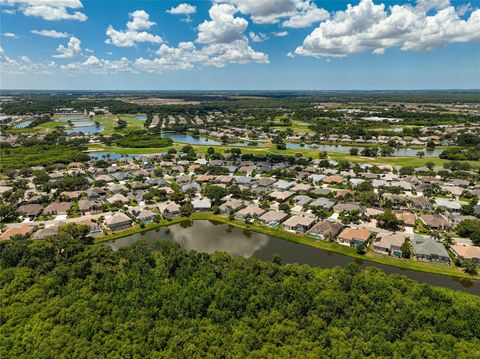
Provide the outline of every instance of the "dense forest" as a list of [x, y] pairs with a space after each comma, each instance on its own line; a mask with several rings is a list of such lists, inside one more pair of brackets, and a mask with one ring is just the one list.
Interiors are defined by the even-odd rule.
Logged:
[[210, 255], [184, 251], [171, 242], [160, 241], [150, 246], [143, 242], [115, 252], [108, 246], [90, 244], [83, 228], [70, 225], [60, 229], [58, 235], [45, 240], [32, 241], [19, 238], [0, 243], [1, 357], [9, 358], [128, 357], [134, 358], [243, 357], [347, 358], [376, 357], [417, 358], [421, 357], [480, 358], [480, 297], [421, 284], [399, 276], [389, 276], [376, 269], [359, 270], [355, 265], [329, 270], [319, 270], [303, 265], [283, 265], [252, 259], [232, 259], [225, 253]]

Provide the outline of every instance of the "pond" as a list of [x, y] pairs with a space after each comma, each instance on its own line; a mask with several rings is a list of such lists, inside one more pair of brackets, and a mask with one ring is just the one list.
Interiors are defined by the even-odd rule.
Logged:
[[[320, 151], [324, 151], [336, 153], [340, 153], [349, 154], [351, 148], [356, 146], [338, 145], [327, 145], [321, 144], [317, 145], [294, 143], [286, 143], [286, 147], [292, 149], [315, 149]], [[425, 153], [425, 157], [431, 158], [434, 157], [438, 157], [442, 153], [443, 149], [435, 149], [431, 150], [423, 149], [399, 148], [394, 150], [393, 156], [400, 157], [417, 157], [417, 152], [422, 151]], [[359, 151], [360, 153], [363, 147], [358, 146]]]
[[28, 120], [23, 122], [22, 122], [14, 126], [14, 128], [21, 129], [26, 128], [34, 121]]
[[73, 134], [82, 133], [86, 135], [98, 133], [102, 132], [105, 129], [101, 126], [96, 124], [91, 118], [78, 115], [74, 115], [70, 116], [62, 116], [55, 122], [70, 122], [72, 126], [71, 128], [65, 131], [68, 134]]
[[139, 115], [135, 117], [135, 119], [145, 121], [147, 118], [147, 116], [145, 115]]
[[103, 151], [100, 151], [96, 152], [89, 152], [87, 153], [91, 159], [97, 160], [102, 159], [107, 159], [118, 160], [122, 158], [147, 158], [153, 156], [161, 155], [165, 155], [166, 153], [167, 152], [162, 152], [151, 154], [120, 154], [112, 152]]
[[281, 255], [283, 263], [298, 263], [325, 268], [332, 268], [336, 266], [343, 266], [354, 261], [362, 267], [373, 266], [381, 269], [388, 274], [400, 274], [421, 282], [453, 289], [466, 291], [480, 296], [480, 285], [478, 281], [445, 276], [434, 274], [402, 269], [362, 260], [316, 248], [284, 240], [260, 233], [252, 232], [225, 224], [212, 221], [201, 220], [186, 222], [131, 235], [123, 238], [102, 243], [110, 246], [115, 250], [132, 244], [140, 240], [144, 240], [149, 243], [153, 243], [158, 240], [173, 240], [186, 250], [194, 250], [211, 254], [217, 251], [223, 251], [228, 253], [233, 257], [252, 257], [271, 262], [273, 254], [277, 253]]
[[[167, 138], [171, 138], [174, 142], [183, 143], [194, 145], [208, 145], [215, 146], [222, 145], [222, 142], [204, 137], [197, 137], [190, 134], [182, 134], [166, 133], [162, 133], [160, 137]], [[228, 145], [233, 146], [248, 146], [250, 141], [241, 141], [243, 142], [228, 143]]]

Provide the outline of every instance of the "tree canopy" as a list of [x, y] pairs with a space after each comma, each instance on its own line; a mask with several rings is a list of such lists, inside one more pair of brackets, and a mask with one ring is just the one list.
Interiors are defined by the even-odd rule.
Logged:
[[480, 356], [480, 297], [421, 284], [397, 275], [387, 275], [377, 269], [361, 270], [355, 265], [326, 270], [317, 270], [305, 265], [283, 265], [252, 259], [231, 259], [226, 253], [204, 254], [184, 251], [169, 241], [160, 241], [151, 246], [141, 242], [115, 252], [108, 246], [90, 244], [83, 230], [70, 227], [63, 228], [59, 235], [43, 240], [13, 240], [0, 243], [0, 286], [2, 334], [0, 341], [0, 356], [13, 358], [122, 357], [144, 358], [151, 357], [312, 357], [350, 358], [355, 357], [416, 357], [471, 358]]

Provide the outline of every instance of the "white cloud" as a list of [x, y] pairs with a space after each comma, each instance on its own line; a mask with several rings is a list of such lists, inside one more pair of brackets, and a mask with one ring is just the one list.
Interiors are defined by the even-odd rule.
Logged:
[[467, 13], [473, 10], [471, 3], [466, 3], [468, 4], [463, 4], [458, 6], [457, 8], [457, 12], [459, 16], [463, 16]]
[[55, 38], [66, 38], [70, 35], [68, 33], [64, 32], [59, 32], [55, 30], [31, 30], [31, 33], [42, 36], [46, 37]]
[[84, 13], [77, 11], [70, 12], [71, 9], [80, 9], [84, 7], [80, 0], [0, 0], [0, 4], [13, 6], [14, 5], [18, 5], [20, 11], [26, 16], [40, 17], [48, 21], [68, 20], [85, 21], [89, 18]]
[[283, 27], [296, 28], [303, 28], [311, 26], [313, 24], [329, 19], [330, 15], [329, 12], [324, 9], [320, 9], [312, 2], [306, 9], [302, 11], [297, 13], [281, 23]]
[[137, 10], [129, 14], [129, 16], [132, 20], [126, 23], [127, 29], [122, 31], [115, 30], [112, 25], [109, 25], [106, 31], [106, 34], [109, 38], [104, 41], [107, 43], [119, 47], [133, 47], [136, 43], [143, 42], [154, 43], [159, 44], [163, 43], [163, 39], [159, 35], [155, 35], [145, 31], [138, 31], [141, 30], [147, 29], [156, 24], [149, 20], [149, 14], [142, 10]]
[[266, 34], [262, 33], [255, 33], [251, 31], [250, 30], [249, 35], [250, 39], [254, 42], [262, 42], [268, 39], [268, 37]]
[[187, 3], [183, 3], [171, 8], [166, 12], [175, 15], [190, 15], [196, 13], [197, 9], [196, 6], [193, 6]]
[[273, 35], [276, 37], [283, 37], [288, 36], [288, 32], [286, 31], [283, 31], [279, 32], [273, 32]]
[[9, 38], [18, 38], [18, 36], [14, 33], [8, 32], [4, 32], [6, 33], [2, 33], [3, 36]]
[[229, 43], [236, 40], [242, 39], [244, 36], [243, 34], [248, 26], [248, 22], [244, 19], [240, 17], [234, 17], [236, 10], [234, 6], [226, 4], [215, 4], [210, 8], [209, 13], [211, 20], [206, 20], [198, 26], [198, 35], [197, 42], [206, 44], [225, 43]]
[[150, 21], [150, 17], [148, 13], [143, 10], [137, 10], [129, 14], [129, 16], [132, 20], [128, 22], [127, 23], [126, 25], [129, 30], [133, 30], [135, 31], [148, 29], [157, 23]]
[[0, 68], [1, 73], [4, 73], [10, 75], [14, 74], [14, 75], [34, 73], [47, 74], [52, 74], [52, 72], [56, 67], [56, 63], [52, 61], [53, 62], [47, 63], [35, 63], [26, 56], [20, 56], [18, 60], [13, 59], [7, 56], [6, 55], [2, 47], [0, 47], [0, 61], [2, 65]]
[[473, 11], [468, 19], [464, 20], [460, 18], [454, 7], [449, 5], [449, 1], [439, 0], [424, 0], [418, 1], [416, 7], [408, 4], [391, 6], [387, 9], [384, 4], [374, 4], [372, 0], [361, 0], [359, 4], [355, 6], [348, 5], [347, 10], [336, 12], [331, 19], [322, 23], [307, 36], [301, 45], [295, 51], [295, 55], [321, 57], [342, 57], [352, 54], [367, 51], [371, 51], [377, 54], [383, 54], [387, 48], [398, 47], [405, 51], [413, 50], [418, 51], [424, 51], [446, 46], [447, 44], [457, 42], [466, 42], [480, 40], [480, 10]]
[[82, 54], [81, 43], [81, 42], [78, 38], [74, 37], [70, 37], [70, 38], [66, 47], [62, 45], [59, 45], [56, 50], [58, 53], [54, 55], [53, 56], [53, 57], [58, 58], [72, 58], [78, 56]]
[[90, 55], [85, 61], [79, 62], [75, 62], [60, 66], [61, 70], [64, 70], [70, 73], [85, 73], [104, 74], [122, 72], [128, 71], [132, 71], [131, 66], [131, 62], [125, 57], [123, 57], [118, 60], [110, 60], [100, 59], [93, 55]]
[[227, 43], [220, 43], [212, 44], [197, 48], [193, 42], [183, 42], [179, 43], [178, 47], [171, 47], [165, 44], [161, 45], [159, 49], [156, 53], [158, 57], [151, 59], [139, 58], [135, 60], [135, 68], [142, 71], [151, 72], [162, 72], [168, 70], [186, 70], [198, 67], [210, 66], [219, 67], [223, 67], [230, 63], [236, 63], [243, 64], [251, 62], [264, 63], [268, 63], [268, 56], [263, 53], [254, 51], [249, 45], [247, 39], [242, 39]]
[[13, 15], [16, 14], [16, 10], [12, 9], [2, 9], [1, 12], [9, 15]]
[[282, 26], [286, 27], [297, 28], [307, 27], [313, 24], [327, 19], [329, 15], [326, 10], [317, 8], [317, 5], [311, 0], [222, 0], [213, 0], [217, 3], [225, 3], [233, 5], [243, 14], [249, 15], [254, 23], [259, 24], [270, 24], [277, 23], [282, 19], [284, 19]]

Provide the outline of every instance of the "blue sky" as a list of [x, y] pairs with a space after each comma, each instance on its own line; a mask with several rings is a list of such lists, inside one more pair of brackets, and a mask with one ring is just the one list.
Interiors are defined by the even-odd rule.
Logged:
[[439, 0], [387, 1], [359, 0], [348, 2], [340, 0], [220, 0], [208, 1], [20, 0], [1, 0], [1, 89], [187, 90], [257, 89], [279, 90], [406, 89], [478, 89], [480, 84], [480, 2]]

